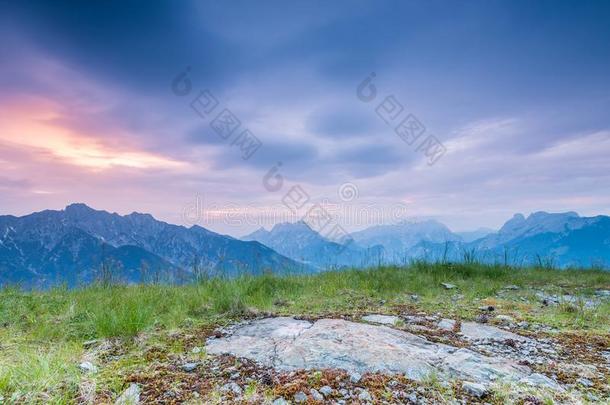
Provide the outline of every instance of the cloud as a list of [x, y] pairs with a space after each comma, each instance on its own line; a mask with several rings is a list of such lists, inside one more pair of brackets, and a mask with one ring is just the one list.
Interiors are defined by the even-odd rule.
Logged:
[[384, 174], [388, 172], [397, 170], [402, 167], [405, 167], [408, 162], [414, 160], [413, 152], [404, 147], [404, 152], [400, 151], [400, 143], [398, 147], [387, 145], [381, 145], [378, 143], [371, 143], [362, 145], [352, 146], [346, 145], [344, 150], [339, 150], [333, 163], [336, 168], [343, 168], [345, 171], [358, 178], [372, 177]]
[[307, 118], [306, 127], [312, 134], [330, 138], [343, 139], [347, 138], [371, 136], [385, 129], [380, 119], [372, 113], [371, 109], [358, 104], [358, 108], [349, 109], [344, 107], [329, 107], [315, 111]]
[[23, 190], [31, 188], [31, 182], [26, 179], [13, 179], [2, 177], [0, 177], [0, 189], [4, 189], [6, 191], [14, 189], [19, 190]]
[[[229, 7], [214, 2], [158, 3], [144, 7], [138, 2], [127, 1], [117, 5], [30, 2], [27, 8], [18, 3], [2, 3], [0, 15], [1, 52], [9, 56], [0, 63], [0, 144], [2, 208], [12, 213], [62, 206], [84, 198], [92, 205], [119, 212], [146, 211], [178, 223], [182, 206], [201, 193], [217, 201], [251, 202], [266, 205], [278, 204], [282, 193], [269, 193], [261, 186], [261, 177], [279, 161], [288, 186], [298, 182], [317, 198], [332, 198], [342, 182], [355, 182], [360, 190], [359, 203], [406, 203], [412, 215], [434, 215], [461, 229], [498, 225], [514, 211], [571, 210], [592, 213], [606, 212], [609, 204], [608, 151], [610, 73], [609, 7], [598, 5], [565, 6], [485, 4], [467, 5], [349, 2], [264, 3], [239, 2]], [[356, 85], [374, 70], [380, 100], [391, 93], [447, 146], [447, 154], [430, 168], [421, 153], [403, 142], [374, 114], [375, 103], [364, 104], [355, 97]], [[251, 158], [243, 161], [240, 149], [217, 136], [190, 108], [188, 97], [177, 97], [170, 92], [170, 82], [189, 64], [194, 90], [207, 88], [261, 140], [264, 146]]]

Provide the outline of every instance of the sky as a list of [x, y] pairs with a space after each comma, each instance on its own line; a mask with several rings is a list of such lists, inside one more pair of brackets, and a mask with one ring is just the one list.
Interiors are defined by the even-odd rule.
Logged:
[[[610, 213], [610, 3], [603, 1], [381, 1], [73, 2], [0, 1], [0, 214], [22, 215], [46, 209], [61, 209], [74, 201], [117, 213], [145, 212], [167, 222], [199, 226], [236, 236], [279, 222], [302, 219], [318, 206], [348, 231], [410, 218], [436, 218], [456, 231], [499, 227], [515, 213], [576, 211], [588, 216]], [[416, 122], [415, 132], [400, 136], [400, 124]], [[221, 126], [228, 116], [238, 125]]]

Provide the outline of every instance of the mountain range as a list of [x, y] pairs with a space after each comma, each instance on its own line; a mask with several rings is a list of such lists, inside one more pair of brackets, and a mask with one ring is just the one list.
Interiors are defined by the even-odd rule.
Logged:
[[318, 269], [323, 269], [349, 267], [367, 267], [377, 263], [384, 253], [384, 247], [380, 244], [361, 246], [353, 240], [333, 241], [327, 239], [313, 230], [305, 222], [301, 221], [294, 223], [283, 223], [275, 225], [269, 232], [263, 228], [241, 238], [246, 241], [257, 241], [288, 257]]
[[443, 243], [421, 241], [410, 252], [410, 257], [422, 257], [432, 260], [441, 260], [460, 261], [468, 257], [472, 260], [490, 263], [500, 263], [518, 266], [538, 265], [565, 268], [569, 267], [586, 268], [592, 267], [607, 268], [610, 264], [610, 217], [601, 215], [593, 217], [581, 217], [576, 212], [550, 213], [540, 211], [526, 217], [521, 214], [516, 214], [500, 228], [500, 230], [473, 241], [457, 240], [448, 240]]
[[73, 204], [60, 211], [48, 210], [21, 217], [0, 216], [0, 284], [18, 283], [24, 286], [42, 287], [65, 282], [70, 286], [91, 282], [96, 278], [101, 269], [111, 267], [116, 276], [124, 282], [140, 282], [149, 279], [168, 280], [177, 282], [203, 275], [223, 275], [232, 276], [243, 273], [258, 274], [268, 271], [279, 273], [294, 271], [310, 271], [307, 267], [288, 258], [257, 242], [248, 242], [215, 233], [199, 226], [187, 228], [155, 220], [151, 215], [136, 213], [123, 216], [93, 209], [83, 204]]
[[397, 224], [375, 226], [353, 233], [343, 241], [331, 241], [320, 235], [303, 222], [278, 224], [269, 230], [262, 228], [239, 239], [216, 233], [199, 226], [185, 227], [159, 221], [148, 214], [133, 213], [125, 216], [93, 209], [83, 204], [73, 204], [60, 211], [47, 210], [20, 217], [0, 215], [0, 285], [15, 284], [35, 288], [64, 283], [70, 286], [85, 284], [109, 274], [124, 282], [170, 281], [185, 282], [195, 278], [219, 275], [234, 276], [241, 274], [284, 273], [305, 273], [350, 267], [366, 267], [382, 264], [403, 264], [414, 259], [459, 261], [475, 259], [484, 262], [500, 262], [513, 265], [550, 265], [558, 267], [607, 267], [610, 262], [610, 216], [582, 217], [573, 212], [557, 213], [536, 212], [526, 217], [518, 213], [495, 232], [488, 229], [457, 233], [436, 220], [404, 221]]

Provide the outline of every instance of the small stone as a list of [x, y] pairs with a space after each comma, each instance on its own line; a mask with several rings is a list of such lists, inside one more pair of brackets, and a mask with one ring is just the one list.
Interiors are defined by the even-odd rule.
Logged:
[[227, 393], [231, 392], [237, 396], [241, 396], [241, 395], [243, 391], [241, 387], [237, 384], [235, 382], [231, 382], [226, 384], [221, 387], [220, 391], [226, 393]]
[[370, 314], [363, 317], [362, 316], [362, 320], [367, 321], [365, 322], [375, 323], [392, 326], [397, 324], [400, 320], [400, 318], [390, 315]]
[[319, 389], [319, 392], [326, 397], [330, 396], [332, 394], [333, 390], [330, 386], [326, 385]]
[[360, 373], [355, 372], [350, 374], [350, 382], [356, 384], [360, 381], [362, 377]]
[[590, 380], [586, 378], [582, 377], [576, 380], [579, 384], [585, 387], [591, 387], [595, 384]]
[[289, 405], [289, 402], [287, 401], [282, 397], [275, 399], [272, 403], [272, 405]]
[[121, 395], [115, 402], [115, 405], [134, 405], [139, 404], [140, 398], [140, 389], [138, 385], [133, 382]]
[[230, 378], [231, 380], [235, 380], [239, 378], [240, 377], [240, 373], [238, 372], [231, 374]]
[[457, 288], [457, 286], [453, 284], [447, 283], [441, 283], [441, 284], [444, 288], [448, 290]]
[[513, 323], [515, 321], [513, 317], [506, 315], [498, 315], [494, 318], [499, 321], [504, 325]]
[[486, 396], [488, 393], [487, 387], [483, 385], [478, 383], [468, 382], [463, 382], [462, 385], [462, 389], [469, 394], [478, 398], [482, 398]]
[[456, 321], [451, 319], [442, 319], [438, 324], [438, 328], [449, 331], [452, 331], [454, 328], [456, 324]]
[[515, 285], [509, 285], [502, 288], [505, 290], [518, 290], [521, 288]]
[[342, 387], [339, 391], [340, 394], [344, 397], [348, 396], [348, 394], [349, 394], [347, 389], [343, 388]]
[[416, 404], [418, 402], [418, 398], [416, 394], [415, 393], [411, 393], [406, 396], [406, 398], [407, 400], [414, 404]]
[[598, 403], [600, 400], [600, 398], [596, 395], [592, 393], [587, 393], [585, 396], [588, 400], [594, 403]]
[[416, 294], [412, 294], [410, 297], [412, 301], [417, 301], [419, 300], [419, 296]]
[[312, 389], [311, 388], [310, 393], [314, 400], [318, 401], [322, 401], [324, 400], [324, 396], [318, 391], [316, 389]]
[[610, 290], [596, 290], [595, 293], [596, 296], [603, 297], [610, 297]]
[[96, 373], [98, 370], [97, 366], [96, 366], [92, 363], [89, 361], [84, 361], [79, 364], [79, 369], [80, 367], [81, 371], [89, 373]]
[[408, 315], [403, 317], [404, 321], [408, 323], [412, 323], [419, 324], [417, 323], [422, 323], [426, 320], [423, 317], [419, 316]]
[[308, 399], [306, 394], [304, 392], [300, 391], [294, 395], [294, 401], [297, 403], [305, 403], [307, 400]]
[[199, 365], [199, 363], [191, 362], [187, 363], [186, 363], [181, 366], [182, 370], [186, 372], [191, 372], [195, 370]]
[[195, 347], [190, 351], [194, 354], [198, 354], [202, 351], [201, 347]]
[[367, 390], [362, 390], [358, 396], [358, 399], [362, 401], [372, 401], [372, 398], [370, 394]]
[[483, 306], [479, 307], [479, 310], [485, 312], [491, 312], [495, 311], [495, 307], [494, 307], [490, 305], [488, 306]]

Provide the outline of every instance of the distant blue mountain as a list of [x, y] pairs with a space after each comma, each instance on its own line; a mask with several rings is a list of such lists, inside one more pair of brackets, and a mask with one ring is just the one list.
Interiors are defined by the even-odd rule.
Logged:
[[285, 223], [277, 224], [269, 232], [263, 228], [241, 238], [246, 241], [257, 241], [292, 259], [306, 264], [321, 270], [325, 269], [351, 267], [367, 267], [377, 263], [383, 254], [383, 248], [379, 245], [368, 247], [362, 247], [350, 239], [341, 242], [328, 240], [312, 229], [304, 221], [293, 223]]
[[187, 228], [158, 221], [148, 214], [133, 213], [125, 216], [92, 209], [83, 204], [73, 204], [60, 211], [44, 211], [21, 217], [0, 216], [0, 286], [15, 283], [28, 287], [46, 287], [62, 283], [72, 286], [89, 283], [111, 270], [113, 278], [125, 282], [167, 281], [182, 282], [201, 276], [231, 276], [245, 274], [310, 272], [336, 268], [363, 267], [384, 263], [402, 264], [412, 259], [460, 261], [470, 257], [483, 262], [497, 262], [515, 265], [541, 264], [562, 267], [608, 267], [610, 263], [610, 216], [582, 217], [573, 212], [557, 213], [536, 212], [526, 217], [518, 213], [503, 225], [498, 232], [486, 233], [455, 234], [438, 221], [407, 221], [394, 225], [376, 226], [351, 234], [349, 240], [332, 241], [323, 237], [303, 222], [278, 224], [269, 231], [262, 228], [240, 240], [213, 232], [198, 226]]
[[472, 242], [478, 239], [480, 239], [489, 235], [496, 232], [496, 231], [490, 228], [481, 227], [473, 231], [469, 231], [455, 232], [460, 237], [463, 242]]
[[379, 245], [384, 248], [384, 254], [385, 262], [394, 263], [400, 263], [412, 256], [413, 248], [422, 242], [443, 243], [450, 241], [462, 241], [460, 236], [452, 232], [443, 224], [435, 220], [414, 221], [405, 220], [397, 224], [391, 225], [381, 225], [368, 228], [362, 231], [352, 233], [351, 236], [355, 242], [363, 246], [368, 247]]
[[0, 216], [0, 284], [19, 283], [25, 286], [43, 287], [64, 282], [71, 286], [91, 281], [99, 275], [100, 269], [112, 265], [117, 278], [126, 282], [140, 282], [149, 279], [179, 281], [185, 281], [200, 274], [234, 276], [238, 274], [260, 274], [266, 271], [279, 273], [307, 271], [311, 269], [284, 256], [257, 242], [247, 242], [215, 233], [198, 226], [187, 228], [158, 221], [149, 215], [135, 213], [125, 216], [92, 209], [83, 204], [74, 204], [61, 211], [43, 211], [22, 217]]
[[445, 244], [420, 242], [410, 252], [411, 257], [425, 257], [438, 259], [443, 255], [450, 260], [460, 260], [467, 254], [474, 255], [477, 260], [488, 262], [497, 262], [515, 265], [531, 265], [538, 264], [561, 267], [610, 267], [610, 216], [582, 217], [573, 212], [559, 213], [536, 212], [526, 218], [521, 214], [517, 214], [503, 225], [498, 232], [470, 242], [455, 241]]
[[[467, 258], [489, 263], [499, 262], [514, 265], [533, 265], [537, 264], [560, 267], [610, 267], [610, 216], [580, 217], [576, 212], [550, 213], [540, 211], [533, 213], [527, 217], [517, 213], [496, 232], [486, 229], [470, 232], [454, 233], [443, 224], [435, 220], [415, 221], [404, 221], [398, 224], [376, 226], [351, 234], [355, 245], [365, 249], [375, 247], [374, 256], [378, 262], [389, 264], [403, 264], [413, 259], [459, 261]], [[274, 239], [270, 241], [267, 231], [261, 231], [261, 236], [251, 238], [266, 243], [290, 257], [297, 259], [294, 252], [288, 249], [302, 249], [289, 235], [296, 232], [270, 232], [276, 234]], [[316, 248], [317, 244], [310, 241], [308, 253], [310, 260], [322, 263], [328, 257], [324, 249]], [[303, 240], [309, 239], [298, 236]]]

